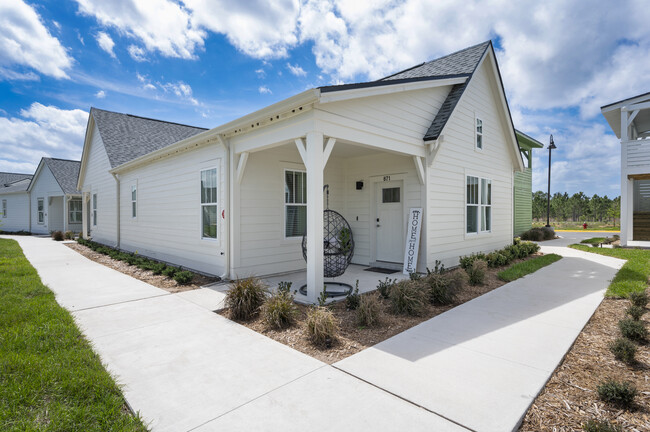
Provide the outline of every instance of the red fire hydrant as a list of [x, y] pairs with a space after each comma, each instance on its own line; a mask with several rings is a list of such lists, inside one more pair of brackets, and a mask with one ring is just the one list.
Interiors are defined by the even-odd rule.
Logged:
[[587, 225], [588, 226], [586, 222], [583, 224], [583, 229], [587, 229]]

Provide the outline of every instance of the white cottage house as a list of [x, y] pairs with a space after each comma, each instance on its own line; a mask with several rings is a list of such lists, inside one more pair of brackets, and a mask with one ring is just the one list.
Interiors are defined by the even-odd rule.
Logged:
[[82, 227], [82, 215], [81, 194], [77, 190], [76, 185], [81, 162], [54, 158], [42, 158], [27, 189], [29, 199], [30, 231], [35, 234], [48, 234], [54, 231], [69, 231], [80, 232]]
[[601, 111], [612, 129], [621, 142], [621, 245], [650, 247], [650, 92], [616, 102], [602, 107]]
[[[216, 128], [205, 130], [91, 109], [78, 185], [84, 196], [84, 231], [101, 242], [227, 278], [306, 270], [308, 300], [314, 301], [324, 282], [323, 211], [326, 205], [324, 187], [328, 184], [329, 208], [340, 213], [349, 223], [355, 243], [353, 264], [391, 267], [404, 263], [408, 210], [421, 208], [423, 223], [417, 267], [421, 272], [439, 260], [448, 266], [458, 264], [459, 257], [474, 252], [495, 250], [513, 242], [513, 174], [524, 169], [492, 43], [486, 42], [372, 82], [313, 88]], [[303, 259], [302, 242], [304, 233], [308, 239]], [[138, 135], [148, 127], [145, 137]]]
[[33, 176], [29, 174], [12, 173], [0, 172], [0, 231], [9, 232], [30, 231], [29, 202], [29, 196], [27, 189]]

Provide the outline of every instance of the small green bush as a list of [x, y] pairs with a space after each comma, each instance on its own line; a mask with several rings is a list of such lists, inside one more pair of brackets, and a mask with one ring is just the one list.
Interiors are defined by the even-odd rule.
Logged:
[[644, 314], [645, 314], [646, 310], [645, 308], [635, 305], [630, 305], [626, 310], [626, 314], [636, 321], [639, 321]]
[[472, 254], [468, 256], [462, 256], [459, 261], [460, 263], [460, 267], [466, 270], [466, 269], [470, 267], [473, 262], [477, 260], [484, 260], [486, 259], [486, 255], [482, 253], [475, 253], [477, 254]]
[[469, 283], [473, 285], [480, 285], [484, 283], [486, 275], [487, 269], [487, 265], [486, 261], [480, 259], [475, 261], [465, 270], [469, 279]]
[[427, 266], [427, 275], [434, 274], [444, 274], [446, 270], [444, 265], [439, 260], [435, 260], [435, 265], [433, 270], [430, 270]]
[[64, 233], [64, 238], [67, 240], [74, 240], [75, 236], [75, 233], [72, 231], [69, 230]]
[[632, 406], [637, 393], [636, 387], [631, 382], [619, 382], [612, 379], [608, 379], [598, 385], [597, 392], [600, 399], [605, 402], [622, 407], [628, 408]]
[[51, 237], [56, 241], [63, 241], [64, 239], [64, 235], [62, 231], [60, 231], [56, 230], [58, 231], [53, 231]]
[[631, 340], [641, 342], [645, 341], [648, 335], [648, 332], [643, 323], [643, 322], [632, 319], [624, 319], [619, 321], [619, 328], [623, 336]]
[[292, 285], [292, 282], [282, 281], [281, 280], [278, 284], [277, 291], [279, 292], [283, 292], [289, 294], [290, 294]]
[[361, 297], [359, 305], [356, 314], [358, 325], [370, 327], [378, 325], [381, 321], [382, 306], [376, 295], [368, 294]]
[[177, 283], [181, 285], [185, 285], [190, 284], [194, 277], [194, 275], [192, 272], [188, 271], [178, 271], [173, 277], [173, 278]]
[[245, 320], [249, 319], [257, 313], [265, 301], [268, 291], [266, 286], [257, 278], [250, 277], [238, 280], [232, 282], [225, 298], [225, 305], [229, 309], [231, 318], [238, 320]]
[[164, 263], [162, 263], [158, 262], [160, 263], [156, 263], [152, 266], [151, 270], [154, 275], [161, 275], [166, 268], [166, 264]]
[[377, 286], [377, 289], [379, 293], [382, 298], [387, 299], [390, 297], [390, 291], [392, 287], [396, 284], [397, 280], [398, 279], [392, 279], [392, 280], [387, 277], [384, 282], [380, 280]]
[[645, 291], [637, 291], [635, 292], [631, 292], [628, 296], [628, 298], [632, 305], [637, 306], [643, 308], [645, 308], [648, 303], [648, 297]]
[[614, 354], [615, 358], [629, 364], [635, 363], [635, 355], [637, 350], [637, 346], [633, 342], [626, 338], [618, 337], [610, 346], [610, 351]]
[[306, 323], [306, 331], [309, 338], [314, 344], [320, 346], [331, 347], [336, 340], [340, 331], [338, 322], [332, 311], [325, 307], [313, 307], [307, 312]]
[[[177, 267], [171, 266], [166, 266], [166, 267], [162, 272], [163, 275], [170, 278], [173, 278], [174, 276], [179, 270]], [[128, 263], [128, 258], [127, 261]]]
[[356, 283], [355, 289], [346, 296], [346, 308], [349, 310], [355, 310], [358, 308], [360, 301], [359, 288], [359, 280], [357, 280]]
[[581, 428], [586, 432], [623, 432], [624, 430], [619, 426], [611, 424], [609, 421], [604, 420], [602, 421], [593, 419], [586, 422]]
[[266, 300], [262, 307], [262, 314], [267, 325], [272, 328], [281, 329], [291, 326], [295, 321], [298, 310], [294, 303], [293, 295], [286, 291], [278, 291]]
[[425, 310], [429, 295], [426, 289], [419, 283], [408, 280], [403, 280], [393, 285], [390, 291], [390, 299], [393, 312], [400, 314], [404, 314], [408, 315], [417, 316], [421, 315]]
[[412, 272], [410, 273], [409, 274], [409, 279], [412, 281], [417, 281], [421, 280], [422, 276], [422, 274], [416, 272]]
[[453, 280], [454, 276], [451, 276], [459, 272], [455, 272], [450, 275], [440, 274], [430, 274], [425, 280], [428, 286], [429, 292], [429, 301], [435, 305], [447, 305], [452, 303], [455, 299], [457, 287]]
[[519, 243], [520, 248], [523, 248], [526, 252], [527, 256], [535, 253], [539, 251], [541, 247], [537, 244], [533, 242], [527, 241], [523, 242]]
[[504, 254], [499, 251], [494, 251], [486, 255], [486, 261], [489, 267], [493, 268], [498, 267], [504, 266], [510, 263], [511, 259], [508, 255]]

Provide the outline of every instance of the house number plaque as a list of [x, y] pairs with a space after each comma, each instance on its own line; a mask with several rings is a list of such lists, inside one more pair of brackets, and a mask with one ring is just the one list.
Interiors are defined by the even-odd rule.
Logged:
[[391, 179], [390, 175], [386, 175], [388, 176], [383, 176], [383, 180], [384, 182], [388, 182], [392, 180]]

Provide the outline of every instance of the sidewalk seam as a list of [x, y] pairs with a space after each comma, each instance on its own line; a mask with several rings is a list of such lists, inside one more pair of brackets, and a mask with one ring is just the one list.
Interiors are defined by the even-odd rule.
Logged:
[[95, 309], [122, 304], [130, 303], [139, 301], [148, 300], [154, 298], [162, 297], [167, 296], [173, 294], [168, 292], [163, 294], [153, 295], [149, 297], [140, 298], [131, 300], [127, 300], [119, 302], [101, 305], [78, 309], [72, 310], [68, 309], [70, 313], [73, 313]]

